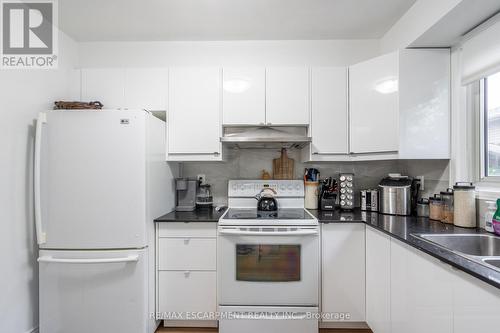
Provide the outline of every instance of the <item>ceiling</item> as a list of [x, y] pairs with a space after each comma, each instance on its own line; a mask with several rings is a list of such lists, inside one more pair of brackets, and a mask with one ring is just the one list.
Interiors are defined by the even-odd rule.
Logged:
[[77, 41], [147, 41], [170, 40], [275, 40], [328, 39], [363, 39], [380, 38], [413, 4], [416, 0], [59, 0], [59, 24], [61, 29]]

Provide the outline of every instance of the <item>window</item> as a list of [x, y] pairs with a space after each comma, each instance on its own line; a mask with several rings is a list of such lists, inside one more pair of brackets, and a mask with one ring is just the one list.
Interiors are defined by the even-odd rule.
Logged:
[[499, 72], [484, 79], [482, 83], [482, 109], [484, 113], [483, 117], [484, 121], [484, 142], [483, 147], [484, 151], [482, 165], [484, 177], [500, 177], [500, 72]]

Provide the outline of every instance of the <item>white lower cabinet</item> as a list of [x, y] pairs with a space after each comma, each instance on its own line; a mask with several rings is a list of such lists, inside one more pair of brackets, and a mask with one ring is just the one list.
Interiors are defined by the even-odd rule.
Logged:
[[499, 331], [500, 309], [500, 289], [494, 287], [485, 283], [474, 277], [460, 271], [455, 270], [449, 274], [453, 276], [450, 280], [453, 285], [453, 296], [454, 302], [453, 313], [453, 324], [455, 333], [487, 333]]
[[164, 323], [165, 326], [214, 326], [213, 322], [204, 317], [194, 317], [192, 313], [214, 313], [217, 309], [216, 255], [216, 223], [196, 223], [171, 222], [158, 224], [156, 232], [157, 238], [157, 310], [164, 318], [164, 314], [177, 313], [181, 316], [167, 318]]
[[322, 311], [324, 315], [323, 322], [365, 322], [365, 225], [362, 223], [331, 223], [333, 224], [322, 224]]
[[391, 293], [390, 286], [390, 270], [391, 240], [389, 236], [368, 226], [366, 229], [366, 322], [374, 333], [389, 333], [391, 328], [390, 297]]
[[[208, 271], [160, 271], [158, 276], [159, 282], [159, 294], [164, 297], [159, 297], [159, 308], [160, 312], [174, 312], [187, 314], [194, 312], [215, 312], [217, 307], [216, 300], [216, 272]], [[183, 320], [189, 320], [190, 318], [186, 316]], [[194, 320], [198, 318], [191, 318]]]
[[436, 259], [426, 255], [420, 251], [392, 238], [391, 248], [391, 333], [449, 333], [453, 332], [453, 290], [450, 275], [450, 268]]
[[486, 333], [498, 331], [498, 320], [500, 316], [500, 290], [464, 272], [458, 270], [425, 253], [367, 226], [366, 233], [366, 321], [374, 333]]

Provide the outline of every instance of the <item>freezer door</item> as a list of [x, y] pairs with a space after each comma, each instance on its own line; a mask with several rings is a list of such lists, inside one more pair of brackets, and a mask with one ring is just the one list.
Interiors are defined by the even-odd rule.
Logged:
[[148, 325], [149, 311], [147, 305], [147, 261], [146, 250], [136, 251], [57, 251], [41, 250], [39, 256], [39, 293], [40, 315], [40, 333], [107, 333], [111, 332], [130, 333], [148, 333]]
[[[39, 171], [40, 177], [39, 196], [41, 200], [37, 231], [46, 237], [39, 237], [40, 248], [51, 249], [96, 249], [141, 248], [147, 244], [145, 215], [146, 211], [146, 112], [140, 111], [101, 110], [103, 111], [54, 111], [46, 113], [46, 122], [42, 123], [39, 134], [40, 156]], [[35, 181], [37, 172], [35, 160]], [[35, 185], [35, 201], [37, 191]]]

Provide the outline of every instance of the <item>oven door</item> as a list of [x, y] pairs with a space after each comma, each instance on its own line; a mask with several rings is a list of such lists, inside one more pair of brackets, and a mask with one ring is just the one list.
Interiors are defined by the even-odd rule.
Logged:
[[218, 277], [219, 305], [261, 305], [318, 306], [319, 300], [319, 226], [296, 227], [292, 226], [254, 227], [218, 226]]

